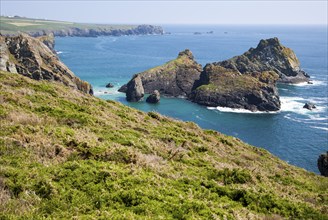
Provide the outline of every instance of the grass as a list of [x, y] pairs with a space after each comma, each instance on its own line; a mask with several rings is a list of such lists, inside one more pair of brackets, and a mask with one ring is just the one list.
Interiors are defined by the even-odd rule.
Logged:
[[15, 74], [0, 71], [0, 219], [68, 219], [72, 218], [83, 219], [242, 219], [250, 218], [257, 219], [328, 219], [328, 179], [290, 165], [273, 156], [265, 150], [248, 145], [236, 138], [224, 135], [212, 130], [203, 130], [193, 123], [174, 120], [154, 112], [145, 113], [128, 107], [113, 101], [106, 101], [71, 89], [55, 82], [37, 81]]
[[71, 28], [92, 29], [114, 30], [117, 29], [126, 30], [131, 29], [137, 27], [134, 25], [123, 25], [101, 24], [89, 24], [77, 23], [61, 21], [48, 20], [40, 19], [36, 19], [17, 17], [10, 17], [0, 16], [0, 30], [2, 34], [16, 34], [19, 32], [29, 32], [29, 33], [41, 31], [67, 30]]

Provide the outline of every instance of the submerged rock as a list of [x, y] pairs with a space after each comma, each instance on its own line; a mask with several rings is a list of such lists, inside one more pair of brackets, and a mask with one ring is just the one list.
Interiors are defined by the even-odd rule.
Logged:
[[307, 109], [309, 110], [312, 110], [316, 108], [316, 106], [312, 103], [307, 103], [302, 107]]
[[[1, 50], [0, 63], [0, 70], [13, 73], [17, 73], [36, 80], [42, 80], [57, 81], [62, 83], [67, 86], [77, 89], [85, 93], [94, 94], [91, 85], [75, 76], [73, 72], [64, 64], [59, 59], [51, 49], [53, 46], [51, 42], [51, 36], [46, 37], [39, 39], [30, 36], [26, 34], [22, 34], [14, 37], [8, 37], [0, 36], [0, 46]], [[47, 46], [44, 42], [49, 42]]]
[[147, 97], [146, 102], [150, 103], [154, 103], [154, 104], [159, 102], [160, 100], [160, 94], [158, 90], [155, 90], [152, 94]]
[[137, 102], [141, 100], [143, 98], [144, 94], [144, 89], [142, 83], [141, 78], [139, 75], [135, 75], [129, 82], [127, 85], [126, 97], [127, 101], [132, 102]]
[[328, 150], [327, 153], [323, 154], [320, 155], [317, 162], [318, 168], [322, 176], [324, 176], [328, 177]]
[[109, 88], [113, 88], [115, 86], [111, 83], [109, 83], [104, 87]]

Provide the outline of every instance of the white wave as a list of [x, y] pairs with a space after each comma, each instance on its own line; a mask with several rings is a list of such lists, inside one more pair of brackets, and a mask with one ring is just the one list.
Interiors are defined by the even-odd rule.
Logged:
[[309, 126], [312, 128], [323, 130], [328, 131], [328, 127], [323, 127], [313, 126]]
[[207, 109], [212, 110], [217, 110], [221, 112], [234, 113], [239, 113], [256, 114], [275, 114], [280, 112], [277, 111], [266, 112], [260, 111], [252, 111], [244, 109], [230, 108], [226, 107], [222, 107], [218, 106], [219, 107], [207, 107]]
[[62, 51], [56, 51], [57, 54], [61, 54], [65, 52]]
[[[295, 113], [304, 115], [317, 113], [325, 111], [326, 107], [326, 105], [317, 105], [327, 102], [323, 99], [314, 97], [305, 99], [301, 97], [280, 97], [281, 103], [281, 111], [284, 112], [293, 112]], [[316, 108], [315, 108], [311, 111], [303, 107], [307, 102], [314, 103], [316, 106]]]
[[106, 95], [110, 95], [119, 94], [119, 91], [118, 93], [117, 89], [106, 90], [100, 89], [96, 89], [98, 90], [94, 90], [94, 95], [97, 96]]
[[328, 82], [317, 80], [310, 80], [310, 83], [306, 82], [298, 83], [294, 84], [290, 84], [288, 85], [297, 86], [317, 86], [326, 85], [327, 83]]

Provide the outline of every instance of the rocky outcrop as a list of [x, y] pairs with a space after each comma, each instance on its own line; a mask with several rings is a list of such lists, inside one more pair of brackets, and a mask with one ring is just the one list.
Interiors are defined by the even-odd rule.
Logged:
[[37, 37], [52, 34], [59, 37], [68, 37], [66, 36], [75, 37], [89, 37], [108, 36], [112, 36], [135, 35], [160, 35], [164, 34], [163, 28], [159, 26], [147, 25], [143, 25], [133, 26], [129, 28], [115, 28], [115, 26], [111, 27], [107, 25], [98, 25], [98, 26], [90, 28], [67, 27], [59, 29], [50, 30], [28, 31], [26, 33], [32, 36]]
[[146, 102], [154, 104], [158, 103], [160, 100], [160, 94], [158, 90], [155, 90], [154, 92], [147, 97]]
[[294, 52], [289, 48], [283, 46], [277, 38], [272, 38], [265, 40], [261, 40], [256, 48], [252, 48], [243, 54], [224, 61], [218, 62], [213, 64], [217, 65], [240, 72], [241, 74], [257, 72], [272, 71], [276, 72], [279, 76], [279, 82], [286, 83], [296, 83], [309, 81], [309, 75], [304, 72], [300, 67], [300, 63]]
[[[155, 90], [158, 90], [161, 94], [166, 96], [181, 97], [187, 97], [191, 93], [195, 80], [198, 80], [202, 69], [201, 65], [196, 62], [191, 51], [187, 49], [187, 50], [180, 52], [177, 58], [164, 64], [164, 65], [153, 68], [146, 71], [138, 74], [140, 76], [145, 93], [151, 93]], [[124, 92], [127, 90], [125, 85], [120, 88], [119, 91]]]
[[274, 72], [269, 72], [246, 74], [241, 75], [238, 71], [211, 64], [207, 64], [204, 68], [204, 70], [201, 75], [200, 80], [196, 81], [195, 88], [189, 98], [193, 102], [203, 105], [216, 107], [217, 106], [246, 109], [252, 111], [278, 111], [280, 108], [280, 102], [277, 89], [275, 83], [279, 76]]
[[92, 94], [93, 93], [91, 85], [75, 76], [73, 72], [69, 70], [67, 66], [61, 62], [57, 56], [51, 51], [51, 42], [48, 46], [42, 42], [42, 40], [29, 36], [26, 34], [22, 34], [14, 37], [8, 37], [0, 36], [0, 46], [1, 50], [0, 65], [0, 70], [23, 75], [36, 80], [42, 80], [57, 81], [86, 93]]
[[302, 107], [307, 109], [309, 110], [312, 110], [316, 108], [316, 106], [312, 103], [307, 103]]
[[126, 97], [127, 101], [133, 102], [137, 102], [141, 100], [143, 98], [144, 94], [144, 89], [142, 83], [141, 77], [139, 75], [135, 75], [129, 82], [127, 85]]
[[53, 34], [51, 32], [50, 34], [41, 36], [38, 37], [38, 39], [42, 42], [55, 54], [56, 54], [56, 52], [54, 48], [55, 48], [55, 38]]
[[318, 168], [321, 174], [322, 175], [328, 177], [328, 150], [327, 153], [323, 154], [320, 155], [317, 162]]

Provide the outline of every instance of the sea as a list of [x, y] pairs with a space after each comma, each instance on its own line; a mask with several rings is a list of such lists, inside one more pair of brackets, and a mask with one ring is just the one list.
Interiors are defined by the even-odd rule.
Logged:
[[[328, 49], [327, 26], [273, 26], [203, 25], [161, 25], [167, 34], [163, 35], [128, 36], [107, 36], [94, 38], [82, 37], [56, 37], [56, 49], [61, 60], [79, 77], [91, 83], [94, 89], [94, 95], [103, 99], [115, 100], [132, 107], [146, 112], [154, 111], [173, 118], [185, 121], [193, 121], [203, 128], [216, 130], [222, 133], [236, 137], [249, 144], [266, 149], [274, 155], [291, 164], [318, 174], [317, 161], [320, 154], [328, 151], [328, 74], [327, 59]], [[282, 106], [280, 111], [275, 113], [254, 113], [240, 109], [219, 108], [210, 108], [192, 103], [182, 98], [162, 97], [159, 104], [149, 104], [144, 101], [136, 103], [130, 103], [125, 100], [125, 94], [117, 92], [121, 86], [129, 81], [133, 75], [176, 58], [179, 52], [187, 48], [192, 51], [197, 62], [203, 65], [212, 62], [221, 61], [243, 53], [252, 47], [256, 47], [260, 40], [278, 36], [281, 43], [294, 51], [301, 63], [301, 68], [311, 76], [312, 84], [305, 83], [294, 85], [278, 85]], [[317, 108], [311, 111], [302, 107], [308, 102], [314, 103]], [[114, 84], [114, 88], [105, 88], [108, 82]]]

